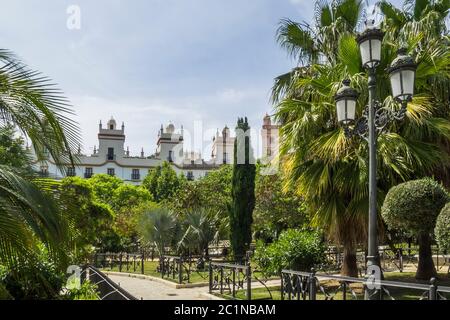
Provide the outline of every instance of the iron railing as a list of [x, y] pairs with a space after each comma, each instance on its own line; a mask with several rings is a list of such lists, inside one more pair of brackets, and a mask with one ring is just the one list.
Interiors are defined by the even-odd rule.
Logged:
[[[318, 274], [313, 270], [310, 272], [303, 272], [287, 270], [283, 270], [281, 276], [281, 300], [318, 300], [318, 295], [325, 300], [334, 300], [340, 293], [343, 300], [351, 299], [358, 300], [364, 297], [364, 294], [358, 293], [356, 287], [357, 286], [360, 292], [364, 292], [368, 283], [367, 279], [323, 274]], [[379, 300], [396, 300], [396, 295], [391, 292], [394, 290], [406, 290], [415, 292], [414, 297], [418, 297], [421, 300], [447, 300], [446, 294], [450, 293], [450, 287], [438, 286], [436, 279], [432, 278], [429, 285], [425, 284], [407, 283], [394, 281], [378, 280], [373, 288], [371, 288], [371, 295], [378, 295]], [[323, 283], [327, 281], [335, 282], [335, 286], [327, 286]]]
[[93, 261], [94, 266], [104, 269], [108, 269], [112, 271], [125, 272], [131, 272], [136, 273], [137, 271], [144, 275], [145, 259], [144, 254], [117, 253], [95, 253]]
[[[381, 267], [384, 272], [389, 272], [394, 271], [403, 272], [408, 267], [417, 269], [418, 263], [418, 249], [412, 248], [398, 248], [394, 249], [388, 248], [379, 248], [380, 261]], [[343, 261], [343, 252], [334, 247], [328, 249], [326, 253], [327, 259], [327, 264], [322, 266], [321, 270], [326, 271], [335, 271], [341, 268]], [[441, 250], [438, 248], [432, 248], [432, 255], [435, 262], [436, 270], [441, 271], [447, 269], [447, 273], [450, 273], [450, 260], [446, 251]], [[360, 276], [364, 275], [366, 268], [366, 253], [362, 250], [357, 250], [356, 255], [357, 263]]]
[[139, 300], [114, 282], [108, 277], [98, 269], [91, 265], [86, 265], [82, 267], [81, 276], [81, 281], [82, 285], [87, 279], [93, 284], [97, 286], [101, 301], [102, 300]]
[[251, 268], [249, 265], [245, 265], [225, 263], [221, 263], [209, 262], [209, 293], [217, 292], [221, 294], [230, 296], [234, 299], [236, 299], [236, 294], [237, 290], [245, 290], [247, 300], [251, 300], [251, 285], [252, 277]]

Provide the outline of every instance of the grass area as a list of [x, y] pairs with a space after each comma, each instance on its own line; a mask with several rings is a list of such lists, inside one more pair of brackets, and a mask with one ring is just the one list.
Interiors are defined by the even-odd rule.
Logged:
[[[157, 268], [159, 263], [157, 259], [153, 261], [144, 261], [144, 274], [147, 275], [161, 278], [161, 273], [157, 272]], [[208, 271], [204, 271], [200, 272], [193, 271], [190, 275], [189, 283], [207, 283], [208, 281]], [[134, 268], [134, 264], [130, 262], [128, 266], [128, 272], [127, 267], [125, 263], [123, 263], [122, 268], [122, 272], [132, 273], [137, 274], [141, 274], [141, 267], [140, 263], [136, 263], [136, 271]], [[108, 266], [106, 268], [102, 268], [102, 270], [119, 272], [119, 265], [117, 264], [112, 267]], [[174, 279], [172, 276], [168, 277], [166, 276], [164, 279], [177, 283], [178, 283], [178, 274], [176, 274]], [[183, 283], [188, 283], [187, 279], [183, 279]], [[184, 273], [183, 278], [187, 275]]]
[[[399, 288], [387, 288], [391, 296], [396, 300], [419, 300], [423, 293], [423, 290]], [[280, 286], [269, 287], [271, 293], [265, 288], [252, 288], [252, 300], [281, 300], [281, 295]], [[411, 283], [429, 284], [429, 281], [419, 281], [415, 279], [415, 273], [405, 273], [393, 272], [385, 274], [385, 279], [391, 281], [397, 281]], [[332, 295], [339, 287], [339, 283], [332, 280], [321, 281], [321, 284], [324, 288], [326, 292]], [[351, 284], [352, 289], [356, 295], [358, 300], [362, 300], [364, 297], [364, 293], [362, 284]], [[438, 285], [443, 286], [450, 286], [450, 277], [445, 273], [440, 273], [439, 276]], [[238, 290], [235, 298], [245, 300], [246, 298], [246, 294], [245, 290]], [[332, 297], [335, 300], [343, 300], [343, 294], [342, 289]], [[317, 295], [317, 300], [325, 300], [325, 296], [318, 288]], [[354, 299], [349, 291], [346, 296], [347, 301]], [[445, 298], [450, 299], [450, 294], [446, 293], [442, 294]], [[231, 299], [231, 297], [223, 295], [221, 296], [227, 299]], [[390, 299], [387, 295], [384, 299]]]

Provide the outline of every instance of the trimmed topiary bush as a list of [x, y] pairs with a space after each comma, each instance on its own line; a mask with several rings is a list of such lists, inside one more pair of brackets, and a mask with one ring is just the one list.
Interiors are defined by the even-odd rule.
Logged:
[[313, 267], [322, 264], [325, 260], [325, 255], [326, 247], [319, 232], [304, 230], [289, 229], [280, 234], [279, 239], [272, 244], [266, 245], [262, 242], [258, 242], [254, 257], [255, 261], [262, 272], [267, 275], [279, 274], [282, 269], [287, 269], [299, 271], [309, 271]]
[[442, 209], [449, 200], [449, 196], [443, 187], [437, 182], [430, 178], [426, 178], [406, 182], [391, 188], [386, 196], [382, 209], [382, 217], [390, 229], [401, 229], [413, 235], [416, 235], [419, 241], [419, 263], [416, 275], [417, 279], [429, 279], [436, 276], [436, 270], [432, 259], [431, 250], [431, 239], [430, 235], [435, 227], [437, 217]]
[[450, 250], [450, 203], [447, 203], [446, 205], [441, 211], [437, 219], [435, 230], [436, 241], [437, 241], [439, 246], [444, 250]]

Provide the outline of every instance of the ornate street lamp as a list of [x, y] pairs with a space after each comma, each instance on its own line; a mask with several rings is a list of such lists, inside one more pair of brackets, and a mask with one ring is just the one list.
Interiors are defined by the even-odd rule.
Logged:
[[[377, 135], [384, 130], [387, 124], [395, 120], [402, 120], [406, 112], [407, 104], [412, 98], [414, 91], [414, 84], [416, 65], [412, 57], [408, 56], [406, 49], [400, 49], [397, 57], [388, 69], [394, 100], [402, 104], [400, 111], [394, 111], [384, 108], [376, 99], [376, 67], [381, 63], [381, 47], [383, 36], [383, 32], [373, 26], [373, 21], [362, 34], [358, 35], [357, 39], [360, 49], [363, 67], [367, 69], [368, 73], [369, 103], [360, 119], [355, 119], [355, 112], [358, 93], [350, 87], [350, 80], [344, 80], [343, 85], [338, 91], [335, 97], [338, 121], [343, 125], [346, 137], [360, 136], [368, 142], [369, 148], [369, 216], [367, 269], [366, 276], [373, 277], [375, 272], [381, 273], [378, 246], [378, 233], [377, 226], [378, 222], [377, 209], [377, 185], [376, 176], [377, 172], [376, 147]], [[366, 285], [366, 299], [377, 299], [380, 288], [370, 289]]]
[[415, 75], [417, 67], [415, 63], [413, 58], [407, 55], [407, 51], [404, 47], [398, 50], [398, 54], [397, 58], [393, 60], [388, 70], [389, 75], [392, 89], [392, 94], [395, 100], [405, 105], [411, 100], [414, 93]]
[[356, 105], [357, 99], [359, 95], [356, 90], [350, 87], [350, 80], [346, 79], [342, 81], [343, 85], [337, 92], [335, 97], [337, 112], [338, 121], [343, 124], [348, 125], [355, 121]]
[[365, 68], [372, 69], [379, 65], [381, 60], [381, 46], [384, 33], [373, 25], [373, 21], [369, 22], [371, 23], [367, 23], [367, 27], [364, 32], [357, 36], [357, 41], [360, 48], [362, 63]]

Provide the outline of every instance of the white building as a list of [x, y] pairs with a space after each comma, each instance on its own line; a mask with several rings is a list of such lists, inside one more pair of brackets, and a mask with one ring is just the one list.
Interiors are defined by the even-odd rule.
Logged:
[[[234, 145], [235, 137], [231, 137], [231, 130], [226, 126], [219, 135], [219, 129], [213, 139], [212, 156], [211, 161], [205, 161], [199, 153], [184, 151], [183, 146], [183, 127], [178, 134], [173, 124], [169, 124], [164, 130], [163, 125], [158, 133], [157, 148], [154, 154], [146, 156], [142, 148], [140, 156], [131, 156], [128, 148], [124, 149], [126, 137], [124, 122], [119, 129], [115, 120], [112, 117], [104, 128], [99, 122], [98, 137], [99, 145], [98, 150], [94, 145], [94, 152], [89, 155], [81, 154], [80, 149], [76, 155], [77, 163], [75, 167], [68, 166], [65, 173], [61, 172], [50, 157], [41, 161], [37, 161], [35, 166], [42, 174], [57, 178], [64, 178], [64, 173], [68, 176], [76, 176], [88, 178], [95, 174], [105, 174], [116, 176], [129, 183], [140, 184], [150, 170], [160, 165], [167, 160], [178, 174], [182, 173], [190, 180], [196, 180], [206, 175], [209, 171], [214, 170], [225, 164], [233, 164]], [[272, 135], [275, 126], [270, 123], [267, 115], [264, 119], [264, 126], [269, 130], [269, 134], [263, 133], [262, 137], [263, 145], [270, 145], [273, 140]]]

